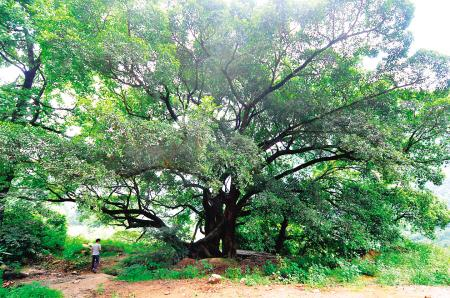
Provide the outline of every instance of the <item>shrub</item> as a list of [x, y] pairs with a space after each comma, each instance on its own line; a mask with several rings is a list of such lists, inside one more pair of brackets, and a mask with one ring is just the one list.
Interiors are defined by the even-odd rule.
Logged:
[[109, 275], [118, 276], [122, 271], [122, 270], [119, 266], [115, 265], [117, 266], [106, 267], [102, 269], [103, 272]]
[[434, 285], [450, 285], [450, 276], [448, 270], [448, 264], [450, 261], [450, 255], [449, 250], [427, 244], [422, 244], [406, 241], [394, 248], [387, 249], [383, 251], [376, 261], [377, 267], [380, 268], [379, 273], [376, 274], [379, 283], [388, 285], [409, 284]]
[[106, 239], [101, 241], [102, 249], [102, 254], [103, 256], [123, 254], [124, 253], [130, 254], [137, 253], [144, 253], [148, 248], [148, 244], [144, 243], [129, 242], [125, 240], [110, 239]]
[[334, 269], [332, 273], [331, 274], [335, 277], [338, 282], [350, 282], [354, 281], [360, 276], [361, 272], [357, 265], [349, 263], [350, 262], [346, 262], [341, 264], [338, 268]]
[[270, 276], [277, 272], [277, 266], [272, 262], [268, 260], [267, 260], [265, 264], [264, 264], [262, 268], [263, 270], [264, 275], [269, 276]]
[[130, 255], [124, 259], [121, 263], [123, 267], [129, 267], [135, 265], [141, 265], [145, 267], [150, 270], [167, 267], [173, 264], [175, 258], [175, 254], [173, 250], [169, 248], [161, 248], [156, 251], [144, 252], [140, 252]]
[[270, 284], [272, 282], [271, 281], [267, 276], [263, 276], [262, 272], [258, 271], [260, 270], [255, 270], [253, 273], [247, 274], [243, 277], [244, 281], [247, 286], [262, 285]]
[[209, 273], [213, 272], [214, 268], [215, 267], [206, 260], [201, 260], [201, 263], [203, 267], [203, 272], [205, 273]]
[[22, 203], [15, 203], [7, 206], [5, 210], [4, 217], [0, 231], [0, 245], [4, 250], [2, 254], [3, 261], [7, 263], [16, 262], [24, 263], [36, 260], [44, 254], [60, 252], [63, 248], [66, 235], [66, 225], [64, 216], [44, 208]]
[[313, 286], [323, 286], [326, 284], [327, 280], [327, 273], [328, 269], [327, 268], [320, 265], [313, 265], [308, 269], [306, 283]]
[[398, 285], [405, 281], [405, 280], [401, 271], [399, 270], [387, 268], [382, 268], [378, 277], [377, 280], [378, 283], [384, 285], [393, 286]]
[[307, 277], [307, 272], [302, 268], [300, 268], [299, 264], [289, 259], [280, 259], [279, 264], [279, 269], [277, 272], [280, 278], [281, 278], [289, 282], [305, 282]]
[[362, 261], [357, 261], [356, 264], [361, 274], [368, 276], [375, 276], [379, 270], [376, 263], [374, 261], [368, 260], [360, 260]]
[[234, 268], [230, 267], [226, 269], [224, 275], [225, 277], [234, 280], [239, 280], [244, 276], [242, 272], [241, 268]]
[[91, 261], [89, 257], [90, 253], [89, 247], [82, 245], [88, 241], [80, 237], [68, 237], [65, 242], [64, 250], [62, 254], [63, 259], [67, 260], [73, 263], [74, 268], [79, 269], [88, 267]]

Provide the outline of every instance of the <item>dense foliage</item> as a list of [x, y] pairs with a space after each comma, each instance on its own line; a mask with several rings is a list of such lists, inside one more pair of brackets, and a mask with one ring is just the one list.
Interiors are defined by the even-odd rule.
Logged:
[[[411, 36], [407, 29], [413, 14], [413, 6], [406, 0], [269, 1], [257, 4], [252, 1], [187, 1], [54, 0], [0, 1], [0, 65], [18, 69], [21, 73], [17, 80], [0, 86], [0, 223], [4, 222], [3, 210], [8, 200], [73, 201], [87, 214], [94, 214], [105, 223], [143, 229], [170, 244], [180, 253], [195, 257], [225, 255], [234, 256], [238, 247], [297, 254], [310, 252], [346, 255], [360, 253], [396, 240], [405, 226], [431, 237], [436, 226], [445, 227], [449, 221], [449, 210], [426, 188], [427, 182], [438, 184], [442, 181], [442, 167], [449, 158], [449, 58], [426, 50], [410, 53]], [[366, 70], [361, 62], [370, 57], [380, 59], [375, 70]]]
[[0, 246], [3, 251], [2, 258], [4, 262], [9, 263], [16, 262], [20, 264], [35, 261], [44, 255], [53, 254], [57, 254], [63, 250], [66, 236], [66, 222], [64, 216], [44, 208], [38, 208], [20, 203], [15, 203], [10, 206], [8, 205], [5, 211], [3, 221], [0, 227]]

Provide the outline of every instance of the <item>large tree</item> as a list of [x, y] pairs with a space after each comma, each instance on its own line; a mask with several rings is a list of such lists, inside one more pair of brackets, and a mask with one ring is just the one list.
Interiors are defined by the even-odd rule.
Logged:
[[[80, 207], [97, 213], [103, 221], [132, 228], [153, 228], [161, 231], [161, 238], [193, 256], [234, 256], [237, 248], [236, 227], [244, 222], [266, 202], [266, 211], [280, 214], [281, 229], [291, 217], [298, 223], [305, 203], [329, 207], [312, 209], [337, 223], [359, 210], [368, 210], [371, 194], [360, 195], [367, 185], [377, 188], [377, 200], [386, 206], [379, 212], [391, 212], [386, 223], [395, 226], [402, 220], [418, 223], [436, 201], [430, 194], [420, 190], [428, 180], [438, 184], [441, 178], [440, 168], [448, 158], [449, 147], [448, 134], [449, 108], [448, 96], [449, 58], [425, 50], [409, 55], [410, 35], [407, 30], [414, 9], [408, 1], [394, 0], [269, 1], [258, 4], [252, 1], [221, 2], [217, 1], [125, 1], [67, 0], [50, 2], [53, 10], [43, 10], [43, 3], [36, 5], [42, 36], [42, 44], [56, 64], [91, 75], [85, 82], [96, 92], [79, 94], [70, 124], [81, 127], [81, 134], [71, 139], [71, 146], [81, 147], [68, 164], [63, 157], [41, 162], [43, 185], [59, 185], [46, 192], [51, 200], [78, 202]], [[426, 217], [431, 226], [448, 223], [448, 213], [444, 210], [437, 218]], [[365, 70], [361, 62], [368, 57], [376, 57], [380, 60], [375, 70]], [[412, 196], [417, 200], [402, 200], [398, 188], [423, 195]], [[346, 173], [324, 181], [318, 178], [336, 171]], [[362, 222], [371, 218], [361, 212], [353, 217]], [[311, 188], [322, 195], [312, 197]], [[66, 85], [67, 91], [77, 84]], [[416, 224], [426, 230], [426, 224]]]

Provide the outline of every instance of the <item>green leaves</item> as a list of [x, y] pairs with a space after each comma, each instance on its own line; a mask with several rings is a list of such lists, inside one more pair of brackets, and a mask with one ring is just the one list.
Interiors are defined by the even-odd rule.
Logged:
[[[393, 240], [405, 221], [430, 236], [434, 225], [448, 222], [447, 210], [424, 189], [427, 182], [439, 183], [442, 178], [440, 170], [449, 153], [448, 133], [449, 117], [448, 100], [449, 58], [432, 52], [420, 51], [408, 58], [411, 37], [407, 30], [413, 10], [409, 2], [400, 0], [357, 0], [308, 2], [302, 1], [270, 1], [256, 5], [252, 2], [192, 1], [177, 2], [80, 0], [15, 2], [4, 0], [1, 4], [0, 54], [8, 55], [3, 65], [15, 65], [23, 71], [18, 81], [0, 87], [1, 104], [0, 155], [3, 186], [9, 197], [76, 201], [86, 213], [94, 212], [102, 221], [132, 227], [152, 227], [173, 231], [173, 226], [180, 226], [179, 232], [165, 233], [165, 237], [178, 236], [186, 240], [193, 230], [204, 231], [217, 245], [224, 232], [221, 221], [232, 231], [242, 221], [251, 224], [242, 228], [248, 238], [259, 226], [265, 233], [256, 246], [261, 249], [273, 249], [275, 235], [283, 222], [289, 221], [285, 232], [295, 236], [289, 247], [305, 251], [315, 246], [347, 254]], [[361, 67], [362, 59], [379, 55], [381, 60], [376, 70], [368, 71]]]

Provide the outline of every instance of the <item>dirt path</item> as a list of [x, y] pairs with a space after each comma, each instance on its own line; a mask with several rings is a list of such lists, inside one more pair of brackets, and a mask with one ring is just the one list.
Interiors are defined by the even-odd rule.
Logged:
[[19, 283], [27, 283], [33, 281], [38, 281], [44, 285], [62, 291], [65, 298], [135, 298], [174, 297], [223, 298], [227, 297], [276, 298], [304, 297], [325, 298], [379, 298], [383, 297], [398, 298], [402, 297], [421, 298], [429, 297], [436, 298], [445, 298], [450, 297], [450, 287], [408, 286], [386, 287], [375, 284], [374, 280], [369, 278], [361, 279], [358, 286], [338, 286], [320, 289], [314, 289], [299, 285], [284, 285], [278, 284], [250, 286], [225, 280], [217, 284], [207, 284], [207, 278], [187, 280], [162, 280], [130, 283], [118, 281], [112, 276], [102, 273], [95, 274], [89, 271], [79, 272], [55, 272], [39, 270], [31, 268], [27, 271], [30, 276]]
[[94, 297], [98, 296], [98, 294], [102, 294], [105, 286], [111, 282], [112, 276], [101, 273], [96, 274], [87, 274], [81, 275], [71, 279], [63, 281], [52, 281], [48, 283], [49, 287], [59, 290], [63, 292], [65, 298]]
[[42, 275], [21, 280], [20, 283], [28, 283], [33, 281], [37, 281], [46, 286], [62, 291], [65, 298], [73, 298], [96, 297], [104, 293], [104, 287], [114, 284], [113, 279], [115, 277], [102, 273], [96, 273], [98, 274], [90, 273], [75, 274], [67, 273], [52, 273], [47, 275]]
[[207, 284], [206, 279], [154, 281], [130, 283], [117, 281], [111, 276], [101, 273], [96, 274], [86, 273], [88, 274], [41, 277], [38, 281], [52, 288], [61, 290], [66, 298], [120, 298], [175, 297], [220, 298], [228, 297], [275, 298], [306, 297], [323, 298], [379, 298], [383, 297], [398, 298], [402, 297], [421, 298], [427, 297], [438, 298], [445, 298], [450, 297], [450, 287], [408, 286], [386, 287], [376, 285], [341, 287], [333, 287], [322, 289], [313, 289], [300, 285], [283, 285], [249, 286], [224, 280], [219, 284]]
[[444, 298], [450, 297], [450, 287], [405, 286], [393, 287], [383, 287], [376, 285], [372, 285], [358, 288], [354, 287], [336, 287], [324, 289], [308, 289], [301, 285], [281, 285], [259, 286], [247, 286], [226, 281], [219, 284], [213, 285], [207, 284], [205, 279], [195, 280], [155, 281], [134, 283], [130, 283], [114, 281], [107, 285], [105, 293], [98, 297], [132, 297], [136, 298], [153, 297], [196, 297], [200, 298], [237, 297], [246, 297], [257, 298], [261, 297], [274, 298], [305, 297], [321, 297], [338, 298], [359, 297], [363, 298], [388, 297], [396, 298], [410, 297], [425, 298], [423, 297]]

